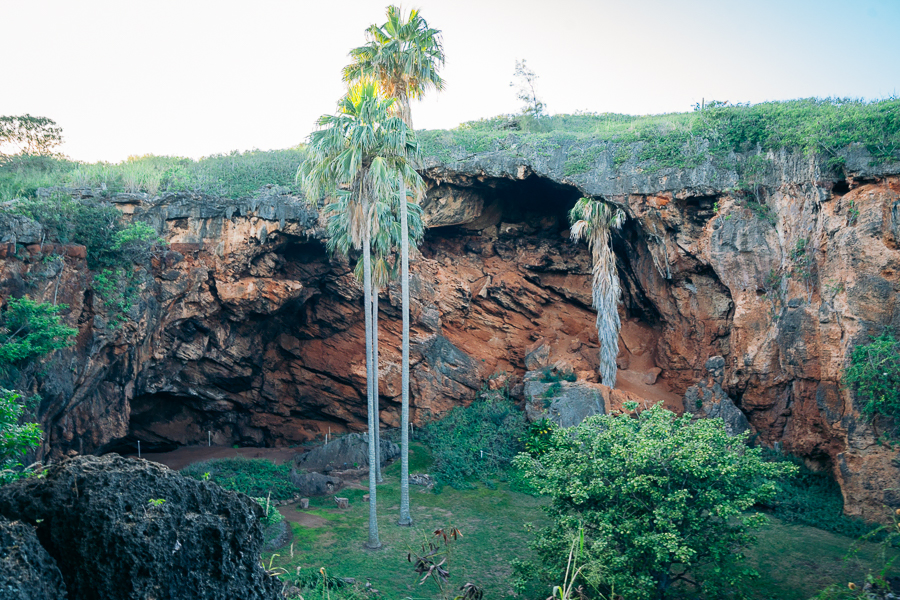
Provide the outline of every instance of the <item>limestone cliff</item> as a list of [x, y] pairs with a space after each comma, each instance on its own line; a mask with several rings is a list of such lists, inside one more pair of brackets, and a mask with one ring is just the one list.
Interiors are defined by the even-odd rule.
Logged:
[[[883, 326], [900, 326], [900, 164], [871, 166], [864, 151], [848, 149], [843, 176], [830, 175], [813, 157], [773, 154], [753, 196], [734, 193], [738, 173], [707, 163], [691, 169], [643, 171], [640, 164], [616, 165], [615, 148], [586, 148], [576, 142], [547, 149], [497, 147], [477, 154], [451, 147], [425, 163], [427, 237], [413, 263], [412, 418], [418, 423], [472, 398], [487, 377], [502, 372], [518, 395], [529, 349], [544, 348], [547, 363], [567, 363], [581, 378], [595, 380], [598, 349], [589, 289], [590, 258], [585, 248], [568, 241], [566, 212], [583, 193], [622, 205], [630, 218], [614, 240], [624, 292], [619, 387], [640, 397], [674, 403], [703, 376], [710, 356], [726, 357], [721, 385], [747, 417], [761, 441], [782, 446], [834, 471], [845, 493], [848, 513], [875, 517], [884, 503], [900, 503], [885, 490], [900, 485], [895, 452], [878, 443], [879, 428], [861, 420], [851, 395], [838, 384], [849, 349]], [[327, 257], [316, 207], [271, 187], [254, 199], [232, 200], [174, 193], [154, 198], [135, 194], [112, 197], [129, 216], [155, 224], [171, 245], [143, 276], [140, 298], [124, 324], [113, 329], [108, 311], [93, 291], [82, 248], [43, 244], [34, 224], [8, 219], [0, 232], [0, 295], [22, 294], [69, 304], [66, 320], [80, 329], [78, 344], [49, 360], [40, 384], [47, 453], [61, 455], [128, 447], [137, 440], [148, 446], [203, 443], [289, 445], [331, 431], [363, 429], [365, 421], [363, 330], [360, 290], [346, 263]], [[381, 297], [382, 423], [394, 427], [399, 420], [399, 290], [391, 287]], [[575, 154], [592, 158], [587, 170], [573, 175], [566, 162]]]

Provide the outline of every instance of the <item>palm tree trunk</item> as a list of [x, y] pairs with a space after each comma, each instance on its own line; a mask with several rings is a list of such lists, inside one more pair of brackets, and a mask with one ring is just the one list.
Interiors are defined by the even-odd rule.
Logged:
[[410, 512], [409, 491], [409, 355], [410, 347], [409, 282], [408, 211], [407, 207], [405, 183], [401, 173], [400, 178], [401, 227], [401, 285], [402, 307], [402, 354], [401, 363], [402, 385], [401, 420], [401, 479], [400, 486], [401, 492], [399, 525], [404, 526], [412, 526], [412, 521]]
[[377, 285], [373, 287], [371, 310], [372, 311], [373, 335], [372, 353], [373, 359], [373, 389], [375, 424], [374, 438], [376, 453], [376, 459], [375, 466], [377, 483], [383, 483], [381, 468], [380, 421], [379, 376], [380, 377], [378, 339], [379, 335], [378, 316], [378, 303], [380, 290]]
[[597, 223], [595, 237], [592, 241], [593, 267], [593, 302], [597, 312], [596, 323], [600, 345], [600, 370], [603, 384], [611, 388], [615, 388], [617, 375], [616, 357], [619, 351], [619, 333], [621, 325], [618, 309], [618, 302], [620, 295], [620, 285], [616, 267], [615, 256], [610, 246], [610, 232], [607, 224]]
[[[363, 243], [364, 277], [364, 296], [366, 339], [368, 430], [369, 478], [369, 528], [366, 546], [371, 549], [381, 548], [378, 531], [376, 504], [376, 477], [374, 465], [376, 460], [374, 437], [375, 422], [373, 388], [371, 381], [373, 377], [373, 362], [372, 358], [373, 334], [371, 312], [371, 256], [369, 235], [366, 233]], [[365, 227], [368, 231], [368, 222]]]

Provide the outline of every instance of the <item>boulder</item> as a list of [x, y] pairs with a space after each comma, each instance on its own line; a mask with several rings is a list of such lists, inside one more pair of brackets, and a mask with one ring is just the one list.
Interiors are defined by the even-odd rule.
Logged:
[[298, 492], [304, 496], [319, 496], [332, 494], [340, 489], [343, 485], [343, 481], [337, 477], [333, 477], [314, 472], [303, 473], [295, 468], [291, 470], [290, 479], [293, 484], [298, 488]]
[[277, 580], [267, 575], [258, 562], [264, 536], [260, 522], [262, 508], [247, 496], [222, 489], [217, 484], [187, 478], [159, 464], [112, 454], [101, 457], [80, 456], [52, 466], [43, 477], [23, 480], [0, 487], [0, 515], [34, 525], [44, 548], [56, 561], [70, 597], [80, 600], [142, 600], [152, 598], [273, 600], [279, 597]]
[[10, 521], [0, 516], [0, 600], [39, 600], [43, 599], [64, 600], [68, 597], [63, 579], [56, 562], [41, 545], [33, 527], [19, 521]]
[[526, 401], [526, 414], [531, 421], [547, 418], [564, 428], [580, 424], [588, 416], [606, 413], [606, 406], [600, 384], [594, 384], [584, 381], [569, 382], [565, 381], [546, 383], [539, 380], [536, 376], [530, 374], [526, 378], [524, 389]]
[[[299, 472], [312, 472], [325, 473], [335, 470], [341, 470], [368, 467], [368, 434], [353, 433], [334, 440], [329, 443], [297, 456], [293, 460], [293, 468]], [[388, 460], [399, 457], [399, 446], [381, 437], [381, 457], [383, 466]]]
[[526, 353], [524, 361], [525, 367], [529, 370], [537, 370], [548, 365], [549, 361], [549, 346], [544, 338], [540, 338], [539, 340], [526, 349]]

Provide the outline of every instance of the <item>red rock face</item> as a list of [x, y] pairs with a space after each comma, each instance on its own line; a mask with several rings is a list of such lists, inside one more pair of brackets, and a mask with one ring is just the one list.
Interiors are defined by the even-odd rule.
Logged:
[[[83, 253], [64, 249], [57, 264], [14, 244], [0, 263], [0, 292], [69, 303], [66, 320], [80, 329], [77, 344], [48, 361], [40, 385], [46, 451], [54, 456], [127, 447], [139, 438], [146, 447], [197, 443], [286, 445], [365, 426], [365, 371], [360, 288], [346, 263], [326, 256], [315, 212], [293, 197], [267, 197], [242, 204], [176, 195], [130, 207], [165, 232], [171, 248], [143, 274], [141, 295], [127, 322], [113, 330], [109, 310], [92, 289]], [[841, 195], [826, 185], [789, 183], [769, 191], [763, 207], [715, 190], [609, 197], [630, 215], [614, 242], [624, 293], [618, 388], [627, 396], [678, 408], [678, 396], [704, 376], [708, 357], [725, 356], [723, 388], [749, 418], [760, 441], [804, 456], [834, 472], [844, 491], [848, 513], [879, 519], [883, 503], [897, 503], [885, 490], [900, 485], [895, 452], [877, 442], [883, 428], [865, 421], [840, 379], [850, 349], [884, 326], [900, 327], [900, 181], [889, 178], [856, 182]], [[412, 265], [412, 415], [419, 424], [475, 397], [481, 386], [507, 385], [519, 396], [529, 350], [546, 347], [546, 363], [566, 365], [583, 379], [596, 382], [599, 350], [590, 300], [590, 258], [586, 247], [568, 242], [565, 213], [580, 193], [526, 173], [517, 181], [481, 176], [447, 177], [429, 193], [424, 216], [432, 227]], [[379, 326], [382, 425], [399, 424], [399, 287], [381, 292]]]
[[771, 446], [778, 441], [787, 452], [798, 454], [833, 470], [844, 492], [847, 513], [873, 519], [885, 519], [884, 505], [895, 506], [900, 499], [890, 489], [900, 485], [896, 451], [877, 441], [885, 426], [863, 420], [850, 392], [839, 384], [850, 350], [874, 333], [900, 325], [900, 235], [900, 196], [896, 177], [861, 183], [842, 196], [812, 185], [786, 185], [766, 196], [767, 209], [721, 193], [714, 198], [633, 196], [621, 199], [637, 218], [633, 231], [623, 246], [640, 291], [660, 316], [659, 365], [678, 391], [701, 377], [702, 362], [714, 354], [727, 357], [724, 386], [748, 417], [761, 441]]

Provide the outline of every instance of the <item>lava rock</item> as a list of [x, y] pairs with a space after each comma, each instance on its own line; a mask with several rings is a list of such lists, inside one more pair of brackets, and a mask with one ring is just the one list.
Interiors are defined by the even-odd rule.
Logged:
[[342, 487], [343, 483], [341, 479], [314, 472], [304, 473], [295, 469], [291, 469], [290, 480], [297, 488], [300, 494], [304, 496], [320, 496], [333, 493], [337, 491]]
[[[302, 454], [296, 456], [293, 461], [293, 468], [299, 472], [328, 472], [332, 470], [338, 470], [368, 467], [368, 434], [353, 433], [337, 439], [329, 443]], [[395, 458], [400, 454], [399, 446], [381, 437], [381, 454], [382, 466], [388, 460]]]
[[42, 600], [47, 599], [64, 600], [68, 597], [61, 573], [55, 561], [40, 544], [33, 527], [18, 521], [10, 521], [0, 516], [0, 600]]
[[217, 600], [273, 600], [278, 597], [277, 581], [265, 573], [258, 562], [264, 535], [259, 521], [263, 510], [247, 496], [225, 490], [213, 483], [188, 479], [160, 464], [112, 455], [100, 457], [80, 456], [52, 466], [43, 478], [25, 479], [0, 488], [0, 515], [34, 524], [43, 547], [56, 561], [71, 598], [79, 600], [145, 600], [151, 598], [165, 598]]

